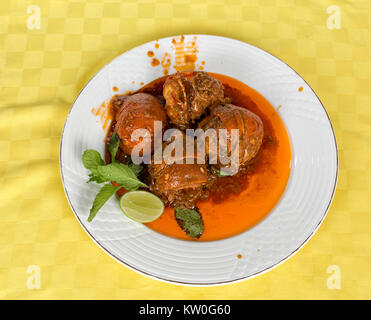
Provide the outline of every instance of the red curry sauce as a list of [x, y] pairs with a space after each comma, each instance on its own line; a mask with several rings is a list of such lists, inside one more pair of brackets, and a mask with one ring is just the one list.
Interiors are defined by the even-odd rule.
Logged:
[[[207, 200], [199, 201], [197, 205], [202, 215], [205, 227], [204, 233], [197, 241], [206, 241], [222, 239], [238, 234], [252, 227], [264, 218], [276, 205], [284, 192], [290, 173], [291, 149], [288, 135], [281, 119], [277, 112], [269, 102], [259, 93], [245, 84], [230, 77], [213, 73], [209, 73], [213, 77], [221, 80], [225, 88], [225, 95], [230, 98], [235, 105], [247, 108], [259, 116], [264, 124], [265, 138], [258, 156], [251, 166], [251, 172], [242, 176], [221, 178], [215, 190]], [[161, 217], [153, 222], [145, 224], [150, 228], [165, 235], [187, 240], [191, 240], [178, 225], [174, 217], [174, 212], [172, 208], [166, 208]], [[161, 95], [166, 75], [143, 87], [140, 91], [150, 93], [154, 95]]]

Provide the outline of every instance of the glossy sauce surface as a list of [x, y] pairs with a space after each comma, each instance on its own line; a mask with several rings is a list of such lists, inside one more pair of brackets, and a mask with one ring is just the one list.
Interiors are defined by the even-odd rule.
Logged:
[[[225, 95], [231, 99], [233, 104], [246, 108], [258, 115], [263, 120], [265, 136], [264, 141], [256, 161], [252, 165], [252, 170], [247, 174], [237, 177], [224, 177], [220, 179], [216, 188], [208, 199], [198, 202], [197, 205], [202, 215], [205, 227], [203, 235], [197, 240], [190, 239], [181, 229], [176, 222], [172, 208], [166, 208], [161, 217], [153, 222], [145, 224], [150, 228], [165, 235], [192, 241], [206, 241], [222, 239], [238, 234], [250, 228], [266, 217], [278, 202], [284, 192], [290, 173], [291, 149], [288, 135], [281, 119], [277, 112], [269, 102], [259, 93], [245, 84], [230, 77], [213, 73], [209, 73], [213, 77], [221, 80], [225, 88]], [[158, 95], [166, 77], [162, 77], [145, 86], [141, 91]]]

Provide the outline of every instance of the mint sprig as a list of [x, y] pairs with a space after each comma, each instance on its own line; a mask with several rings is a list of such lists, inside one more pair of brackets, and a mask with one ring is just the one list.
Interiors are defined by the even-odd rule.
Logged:
[[111, 155], [112, 163], [106, 165], [99, 152], [91, 149], [85, 151], [82, 156], [82, 161], [85, 168], [90, 170], [88, 182], [104, 183], [110, 181], [115, 182], [121, 186], [114, 186], [110, 184], [106, 184], [100, 189], [93, 202], [88, 219], [90, 223], [102, 207], [111, 197], [116, 191], [122, 187], [130, 191], [136, 190], [141, 187], [147, 187], [147, 185], [140, 181], [137, 176], [141, 169], [139, 170], [140, 165], [135, 165], [132, 163], [129, 165], [125, 165], [115, 160], [115, 157], [119, 146], [120, 140], [116, 133], [112, 135], [108, 150]]

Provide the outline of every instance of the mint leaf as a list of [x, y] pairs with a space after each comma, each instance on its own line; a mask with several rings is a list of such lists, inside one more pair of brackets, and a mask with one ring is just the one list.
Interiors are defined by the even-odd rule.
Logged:
[[217, 171], [217, 176], [221, 177], [230, 176], [231, 176], [228, 172], [222, 169], [221, 169]]
[[119, 184], [126, 189], [130, 191], [138, 189], [140, 187], [146, 187], [146, 185], [138, 179], [135, 173], [126, 165], [117, 162], [102, 166], [98, 166], [97, 170], [100, 175], [104, 178], [115, 182]]
[[230, 175], [224, 168], [220, 169], [213, 167], [211, 167], [211, 172], [215, 175], [219, 177], [221, 177], [230, 176]]
[[128, 156], [126, 163], [129, 167], [135, 174], [137, 177], [142, 170], [143, 170], [143, 166], [139, 164], [135, 164], [132, 160], [130, 156]]
[[88, 183], [94, 181], [98, 183], [101, 183], [109, 181], [108, 180], [102, 177], [98, 172], [97, 167], [101, 165], [104, 165], [104, 162], [99, 153], [95, 150], [90, 149], [85, 151], [82, 156], [82, 161], [85, 168], [91, 171], [89, 175], [89, 180], [87, 181]]
[[90, 213], [88, 218], [88, 222], [90, 222], [93, 220], [97, 213], [102, 207], [109, 199], [120, 187], [113, 186], [109, 184], [107, 184], [102, 187], [98, 193], [95, 198], [92, 206], [90, 210]]
[[108, 181], [110, 181], [104, 178], [100, 175], [97, 173], [90, 173], [89, 176], [89, 181], [88, 179], [87, 183], [94, 182], [99, 183], [97, 184], [103, 183]]
[[82, 156], [82, 161], [85, 168], [93, 172], [93, 171], [97, 169], [98, 166], [103, 165], [104, 165], [104, 162], [102, 158], [101, 157], [100, 153], [95, 150], [89, 149], [84, 152]]
[[179, 226], [184, 230], [189, 237], [194, 238], [199, 238], [202, 234], [204, 230], [204, 226], [201, 215], [200, 214], [197, 208], [191, 209], [186, 209], [174, 208], [175, 212], [175, 217], [177, 221]]
[[114, 133], [111, 137], [110, 144], [109, 142], [108, 149], [109, 153], [110, 151], [111, 157], [111, 162], [113, 163], [117, 160], [115, 159], [118, 148], [119, 147], [120, 139], [116, 133]]
[[134, 172], [137, 177], [143, 169], [143, 166], [138, 164], [132, 163], [128, 165], [130, 169]]

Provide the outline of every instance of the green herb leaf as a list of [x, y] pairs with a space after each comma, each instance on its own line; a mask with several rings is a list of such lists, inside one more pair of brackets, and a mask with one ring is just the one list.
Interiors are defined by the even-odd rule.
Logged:
[[110, 144], [109, 142], [108, 149], [109, 153], [110, 151], [111, 157], [111, 162], [113, 163], [117, 160], [115, 159], [118, 148], [119, 147], [120, 139], [116, 133], [114, 133], [111, 137]]
[[216, 172], [217, 176], [221, 177], [230, 176], [232, 175], [230, 174], [225, 170], [221, 169], [220, 169]]
[[138, 164], [132, 163], [128, 165], [130, 169], [134, 172], [137, 177], [143, 169], [143, 166]]
[[98, 166], [103, 165], [104, 165], [104, 162], [102, 158], [101, 157], [100, 153], [95, 150], [89, 149], [84, 152], [82, 156], [82, 160], [84, 167], [91, 171], [92, 171], [96, 170]]
[[211, 168], [211, 172], [215, 175], [219, 177], [230, 176], [230, 175], [227, 171], [227, 170], [217, 168], [212, 166]]
[[84, 152], [82, 156], [82, 160], [84, 167], [91, 171], [89, 175], [90, 179], [87, 181], [88, 183], [94, 181], [98, 183], [101, 183], [109, 181], [108, 180], [102, 177], [98, 172], [97, 167], [103, 165], [104, 165], [104, 160], [102, 159], [100, 153], [95, 150], [89, 149]]
[[132, 160], [130, 156], [128, 156], [126, 163], [129, 167], [135, 174], [137, 177], [142, 170], [143, 170], [143, 166], [139, 164], [135, 164]]
[[88, 222], [90, 222], [93, 220], [97, 213], [102, 207], [109, 199], [120, 187], [112, 186], [111, 184], [107, 184], [102, 187], [98, 193], [95, 198], [92, 206], [90, 210], [90, 213], [88, 218]]
[[97, 184], [103, 183], [108, 181], [110, 181], [106, 179], [97, 173], [90, 173], [89, 176], [89, 181], [88, 179], [87, 183], [94, 182], [99, 183]]
[[197, 208], [191, 209], [184, 209], [174, 208], [175, 212], [175, 216], [179, 226], [184, 230], [189, 237], [194, 238], [199, 238], [202, 234], [204, 230], [204, 225], [202, 219], [202, 218]]
[[115, 182], [119, 184], [126, 189], [130, 191], [136, 190], [140, 187], [146, 187], [146, 185], [138, 179], [133, 171], [126, 165], [116, 162], [103, 166], [98, 166], [98, 173], [104, 178]]

